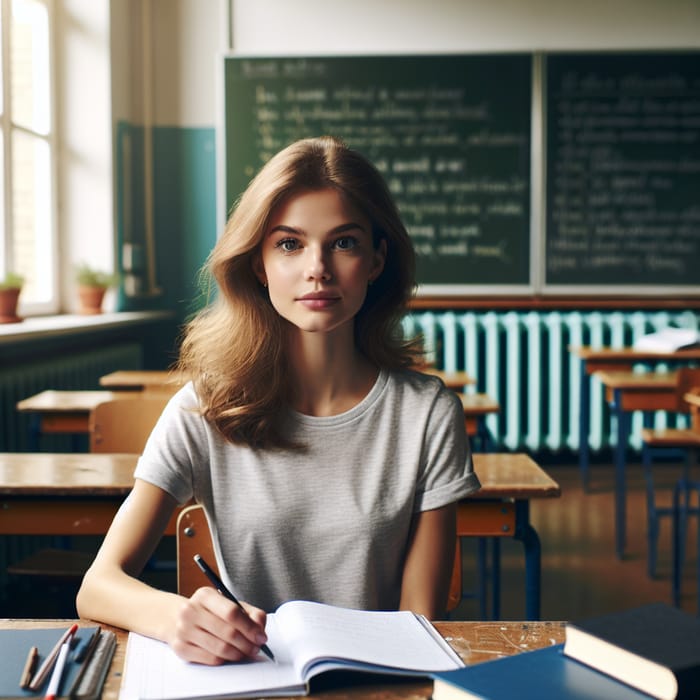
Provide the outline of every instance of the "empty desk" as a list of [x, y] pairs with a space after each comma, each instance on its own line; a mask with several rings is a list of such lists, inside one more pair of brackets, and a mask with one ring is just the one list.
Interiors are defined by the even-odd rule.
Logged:
[[635, 350], [629, 347], [617, 349], [607, 347], [597, 348], [586, 346], [570, 346], [569, 351], [580, 359], [579, 439], [579, 463], [583, 487], [588, 490], [590, 453], [589, 441], [591, 400], [591, 378], [593, 374], [602, 371], [631, 371], [635, 364], [653, 365], [658, 363], [675, 364], [687, 364], [700, 361], [700, 348], [687, 349], [666, 353], [647, 352]]
[[597, 371], [596, 375], [605, 387], [607, 400], [617, 423], [617, 442], [615, 456], [615, 531], [616, 553], [619, 559], [624, 556], [626, 533], [626, 450], [631, 426], [631, 413], [638, 410], [647, 412], [659, 410], [676, 411], [676, 374], [672, 372], [651, 372], [641, 373], [629, 371]]

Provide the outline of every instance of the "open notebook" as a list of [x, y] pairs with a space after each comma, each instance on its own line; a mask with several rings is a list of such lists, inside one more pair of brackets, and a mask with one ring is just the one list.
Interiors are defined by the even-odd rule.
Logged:
[[146, 700], [186, 698], [196, 698], [306, 695], [310, 678], [326, 671], [341, 669], [424, 677], [434, 672], [462, 668], [463, 662], [425, 618], [410, 612], [377, 612], [353, 610], [303, 601], [292, 601], [285, 604], [267, 618], [268, 645], [275, 655], [275, 663], [262, 654], [254, 661], [213, 667], [188, 663], [178, 658], [166, 644], [134, 633], [129, 634], [125, 669], [120, 700], [139, 698]]

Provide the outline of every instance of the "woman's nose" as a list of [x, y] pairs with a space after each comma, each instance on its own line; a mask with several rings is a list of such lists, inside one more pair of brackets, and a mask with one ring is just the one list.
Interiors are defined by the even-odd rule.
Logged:
[[308, 247], [307, 274], [307, 279], [314, 280], [327, 280], [331, 278], [329, 264], [322, 249], [317, 249], [313, 247]]

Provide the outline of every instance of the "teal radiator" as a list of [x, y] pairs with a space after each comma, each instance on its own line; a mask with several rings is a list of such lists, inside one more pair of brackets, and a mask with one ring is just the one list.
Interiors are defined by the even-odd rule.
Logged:
[[[696, 329], [700, 328], [700, 315], [696, 312], [612, 311], [559, 311], [499, 312], [415, 311], [404, 318], [404, 332], [408, 335], [422, 334], [429, 361], [446, 370], [464, 370], [477, 379], [477, 384], [467, 390], [487, 393], [500, 402], [501, 413], [487, 417], [487, 425], [499, 448], [509, 450], [552, 451], [577, 450], [579, 446], [578, 419], [580, 393], [579, 360], [568, 352], [568, 346], [621, 347], [631, 345], [638, 336], [672, 325]], [[611, 429], [610, 420], [601, 385], [594, 380], [591, 393], [590, 444], [593, 452], [613, 446], [615, 435]], [[655, 417], [657, 427], [684, 423], [684, 418], [660, 412]], [[642, 415], [635, 415], [630, 445], [638, 450]]]

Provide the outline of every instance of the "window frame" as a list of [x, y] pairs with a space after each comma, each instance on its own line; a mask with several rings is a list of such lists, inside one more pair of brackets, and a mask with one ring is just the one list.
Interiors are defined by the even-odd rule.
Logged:
[[31, 0], [46, 8], [48, 28], [48, 57], [49, 103], [48, 134], [43, 134], [12, 122], [12, 108], [10, 58], [12, 35], [12, 0], [0, 0], [2, 49], [0, 57], [3, 78], [2, 83], [2, 109], [0, 113], [0, 125], [2, 144], [0, 155], [2, 159], [2, 244], [0, 248], [0, 279], [8, 271], [18, 271], [13, 269], [13, 164], [13, 134], [19, 132], [44, 141], [48, 145], [49, 159], [49, 195], [48, 210], [49, 230], [49, 251], [41, 251], [40, 255], [49, 254], [51, 258], [49, 267], [51, 279], [48, 288], [48, 299], [41, 301], [31, 301], [20, 295], [20, 315], [58, 314], [60, 307], [60, 291], [59, 278], [60, 262], [58, 204], [58, 155], [56, 30], [56, 15], [55, 0]]

